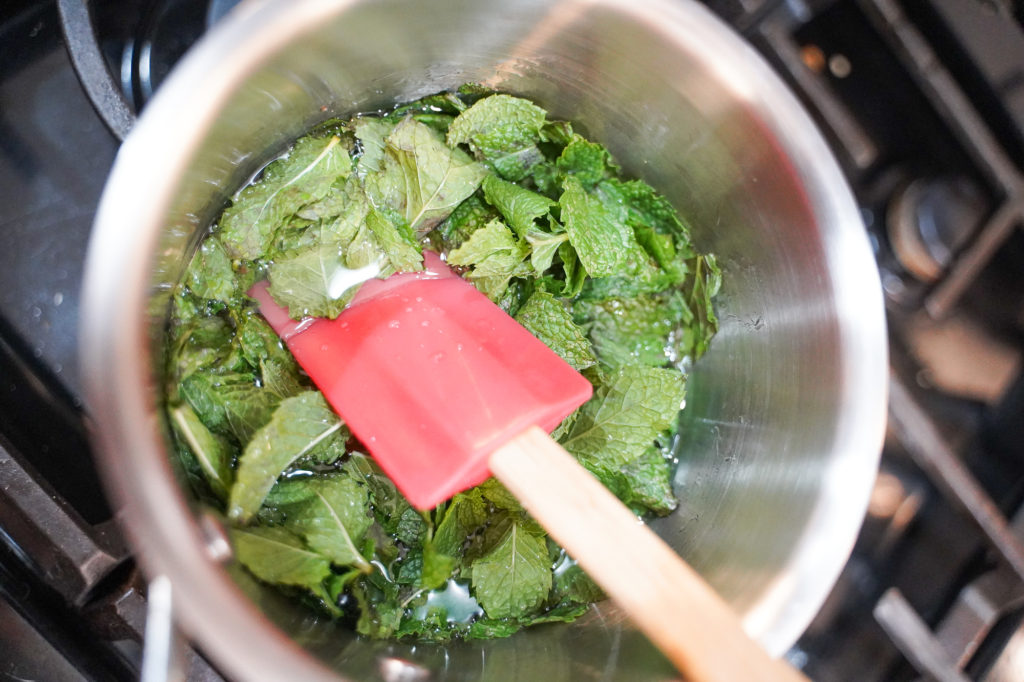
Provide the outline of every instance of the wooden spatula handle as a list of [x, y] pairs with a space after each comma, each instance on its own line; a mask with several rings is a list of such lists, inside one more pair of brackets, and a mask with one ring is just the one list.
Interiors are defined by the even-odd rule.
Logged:
[[523, 506], [633, 620], [644, 633], [688, 679], [703, 681], [806, 681], [805, 676], [784, 662], [772, 658], [744, 633], [739, 618], [705, 581], [567, 452], [538, 427], [532, 427], [493, 453], [490, 459], [491, 472], [519, 499]]

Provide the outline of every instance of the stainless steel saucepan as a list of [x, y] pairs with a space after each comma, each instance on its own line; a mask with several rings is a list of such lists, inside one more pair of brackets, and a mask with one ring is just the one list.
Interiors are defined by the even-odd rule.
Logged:
[[478, 82], [532, 98], [557, 117], [579, 122], [590, 137], [606, 144], [629, 174], [645, 179], [665, 194], [691, 222], [698, 247], [718, 255], [725, 274], [718, 305], [722, 329], [691, 375], [676, 484], [679, 511], [653, 525], [740, 613], [749, 632], [774, 654], [787, 650], [818, 610], [852, 548], [875, 474], [885, 418], [887, 364], [882, 297], [868, 241], [841, 173], [807, 114], [759, 57], [701, 6], [680, 0], [451, 0], [258, 0], [241, 4], [186, 56], [149, 105], [121, 149], [102, 199], [88, 256], [82, 331], [87, 400], [103, 474], [145, 572], [170, 587], [177, 625], [229, 676], [238, 680], [461, 679], [666, 679], [672, 668], [607, 602], [576, 623], [530, 629], [505, 640], [439, 645], [368, 642], [322, 622], [231, 571], [230, 553], [215, 521], [190, 500], [173, 473], [161, 403], [160, 371], [170, 291], [198, 240], [235, 189], [309, 127], [330, 116], [372, 111], [466, 82]]

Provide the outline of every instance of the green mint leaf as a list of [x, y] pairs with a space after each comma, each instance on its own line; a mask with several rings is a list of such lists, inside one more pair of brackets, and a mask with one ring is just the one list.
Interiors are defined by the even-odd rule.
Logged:
[[517, 313], [515, 319], [535, 336], [549, 347], [577, 371], [596, 364], [596, 358], [584, 333], [573, 321], [572, 315], [563, 303], [547, 292], [536, 290]]
[[[344, 185], [331, 195], [341, 204], [340, 210], [333, 218], [324, 221], [320, 229], [319, 237], [322, 242], [336, 242], [348, 248], [357, 234], [363, 226], [367, 215], [372, 208], [371, 203], [361, 182], [351, 175]], [[352, 267], [351, 263], [347, 264]]]
[[227, 302], [236, 294], [235, 274], [232, 268], [231, 260], [224, 248], [216, 238], [210, 237], [203, 241], [191, 262], [185, 276], [185, 281], [192, 293], [203, 299], [213, 299]]
[[471, 82], [462, 84], [457, 88], [456, 92], [462, 102], [470, 105], [481, 99], [495, 94], [495, 89], [480, 83]]
[[629, 298], [663, 291], [678, 284], [678, 277], [672, 273], [663, 270], [647, 258], [643, 250], [638, 248], [635, 253], [639, 257], [634, 261], [631, 274], [589, 279], [584, 282], [579, 294], [580, 298], [591, 300], [603, 300], [611, 298]]
[[508, 637], [522, 629], [522, 624], [514, 620], [483, 618], [485, 619], [479, 619], [470, 624], [469, 630], [465, 636], [468, 639], [496, 639]]
[[243, 308], [236, 318], [236, 334], [242, 355], [251, 366], [256, 367], [264, 360], [271, 359], [277, 362], [297, 367], [293, 357], [279, 337], [260, 315], [255, 308]]
[[188, 405], [182, 405], [170, 410], [171, 424], [175, 434], [181, 442], [185, 444], [195, 459], [211, 491], [221, 500], [225, 500], [231, 483], [233, 451], [229, 443], [209, 430]]
[[460, 150], [449, 148], [436, 131], [412, 119], [403, 119], [392, 131], [387, 139], [387, 151], [398, 163], [405, 179], [405, 204], [404, 217], [414, 233], [421, 236], [427, 233], [451, 213], [454, 208], [475, 192], [486, 173], [486, 169]]
[[549, 232], [537, 227], [530, 227], [524, 237], [531, 247], [530, 257], [534, 272], [537, 276], [541, 276], [552, 265], [554, 258], [562, 245], [568, 241], [568, 235], [556, 222], [552, 225], [560, 231]]
[[437, 251], [447, 252], [458, 248], [477, 230], [485, 226], [498, 216], [497, 212], [476, 193], [461, 203], [437, 229], [432, 235], [437, 235], [442, 240]]
[[354, 134], [358, 142], [359, 154], [356, 161], [356, 172], [360, 177], [364, 177], [368, 174], [382, 170], [384, 161], [386, 157], [386, 140], [395, 126], [397, 121], [378, 117], [358, 117], [353, 124]]
[[[197, 310], [191, 320], [178, 322], [171, 328], [174, 336], [173, 351], [174, 362], [173, 371], [178, 382], [201, 370], [223, 366], [233, 351], [233, 331], [228, 323], [220, 317], [199, 317]], [[183, 296], [178, 296], [175, 300], [181, 300]]]
[[489, 175], [481, 182], [486, 201], [496, 208], [519, 238], [525, 238], [530, 229], [535, 229], [535, 220], [545, 215], [557, 204], [553, 200], [512, 183], [504, 181], [493, 175]]
[[391, 267], [390, 270], [386, 269], [381, 273], [418, 271], [423, 269], [422, 249], [415, 239], [410, 229], [403, 223], [397, 224], [382, 213], [376, 210], [371, 210], [366, 217], [366, 223]]
[[338, 179], [322, 198], [317, 201], [307, 205], [298, 210], [294, 219], [285, 226], [287, 229], [281, 232], [294, 231], [308, 225], [316, 224], [322, 221], [328, 221], [344, 214], [350, 210], [350, 205], [353, 200], [353, 188], [362, 193], [362, 185], [358, 177], [354, 173]]
[[305, 137], [299, 140], [286, 157], [269, 165], [260, 179], [242, 190], [221, 216], [218, 235], [230, 256], [238, 259], [255, 260], [265, 255], [280, 227], [304, 206], [322, 198], [337, 180], [348, 175], [352, 166], [348, 151], [338, 137], [324, 138]]
[[359, 453], [352, 453], [345, 465], [346, 472], [368, 487], [371, 502], [375, 517], [387, 533], [391, 534], [408, 547], [420, 546], [427, 531], [427, 525], [423, 518], [398, 491], [394, 484], [371, 458]]
[[686, 271], [686, 264], [678, 257], [674, 240], [670, 235], [664, 234], [646, 226], [638, 226], [633, 229], [638, 242], [663, 272], [669, 276], [669, 286], [675, 286], [683, 281]]
[[606, 383], [598, 387], [593, 398], [581, 407], [572, 429], [562, 442], [563, 446], [586, 466], [613, 470], [637, 458], [649, 449], [660, 434], [674, 425], [685, 393], [684, 376], [677, 370], [628, 365], [620, 368], [608, 377]]
[[589, 603], [605, 599], [604, 593], [583, 570], [578, 564], [563, 551], [560, 555], [553, 570], [554, 579], [552, 593], [552, 601], [562, 605], [576, 604], [589, 605]]
[[296, 481], [287, 481], [277, 486], [288, 485], [302, 488], [303, 496], [290, 504], [277, 506], [285, 515], [285, 524], [289, 530], [303, 537], [310, 548], [328, 558], [334, 563], [343, 566], [355, 566], [364, 571], [370, 570], [370, 564], [359, 551], [359, 546], [372, 521], [366, 489], [352, 478], [340, 475], [333, 475], [327, 477]]
[[676, 345], [684, 333], [684, 322], [689, 319], [690, 313], [682, 293], [676, 289], [656, 294], [643, 294], [630, 298], [612, 298], [596, 301], [581, 298], [574, 303], [573, 314], [574, 320], [585, 329], [602, 364], [611, 368], [629, 364], [640, 364], [655, 367], [678, 363], [681, 359]]
[[722, 276], [721, 271], [713, 255], [695, 255], [688, 263], [691, 276], [684, 285], [688, 304], [694, 319], [694, 323], [684, 328], [681, 337], [679, 352], [695, 360], [705, 353], [718, 327], [718, 321], [713, 306], [713, 299], [720, 289]]
[[207, 427], [220, 434], [233, 436], [239, 444], [246, 444], [254, 433], [269, 421], [280, 400], [279, 396], [259, 386], [254, 375], [247, 372], [196, 372], [185, 378], [180, 384], [180, 394]]
[[552, 572], [544, 537], [526, 522], [514, 521], [499, 542], [490, 552], [473, 562], [472, 569], [472, 585], [475, 597], [490, 618], [515, 618], [523, 616], [538, 608], [547, 598], [552, 582]]
[[282, 528], [266, 527], [230, 528], [229, 533], [238, 561], [254, 575], [265, 582], [302, 587], [320, 592], [322, 583], [331, 573], [329, 561], [319, 554], [306, 548], [300, 539]]
[[652, 513], [663, 516], [674, 510], [679, 505], [671, 485], [672, 466], [663, 449], [654, 445], [638, 458], [617, 469], [611, 470], [600, 470], [595, 472], [600, 480], [618, 497], [627, 505], [644, 513]]
[[532, 271], [524, 261], [528, 254], [529, 247], [517, 241], [513, 233], [500, 220], [494, 219], [483, 228], [474, 232], [469, 239], [458, 248], [448, 254], [448, 263], [452, 265], [465, 266], [473, 266], [467, 277], [484, 293], [493, 300], [498, 300], [504, 292], [510, 278], [518, 276], [524, 276]]
[[260, 361], [260, 371], [263, 388], [272, 393], [282, 400], [296, 395], [306, 388], [299, 378], [299, 374], [295, 366], [291, 363], [283, 363], [273, 358], [268, 358]]
[[559, 201], [562, 222], [580, 262], [591, 277], [602, 277], [612, 275], [630, 275], [637, 269], [637, 253], [643, 252], [635, 239], [631, 228], [618, 220], [614, 214], [606, 208], [600, 200], [587, 194], [577, 178], [569, 176], [564, 183], [565, 189]]
[[456, 564], [456, 558], [438, 550], [434, 542], [428, 542], [423, 546], [422, 561], [422, 571], [419, 583], [421, 589], [430, 590], [435, 589], [447, 582]]
[[234, 521], [245, 522], [253, 516], [278, 478], [292, 462], [304, 457], [329, 444], [329, 440], [348, 436], [343, 423], [327, 405], [322, 395], [316, 391], [308, 391], [299, 395], [282, 401], [267, 424], [254, 434], [246, 446], [240, 459], [235, 483], [230, 494], [228, 514]]
[[522, 512], [524, 511], [518, 499], [499, 481], [495, 478], [491, 477], [486, 480], [474, 488], [496, 509], [502, 509], [514, 512]]
[[559, 147], [563, 148], [570, 143], [574, 137], [573, 127], [570, 121], [548, 120], [545, 123], [540, 132], [540, 137], [543, 142]]
[[[572, 603], [568, 604], [564, 604], [543, 612], [540, 615], [530, 618], [527, 624], [531, 626], [547, 623], [566, 622], [564, 623], [572, 622], [581, 616], [589, 610], [589, 604], [579, 603], [577, 604]], [[597, 601], [604, 598], [603, 594], [593, 601]]]
[[614, 177], [620, 170], [605, 147], [598, 143], [588, 141], [578, 134], [574, 134], [557, 159], [556, 166], [564, 174], [573, 176], [586, 188], [592, 188], [604, 179]]
[[440, 113], [456, 115], [468, 107], [456, 93], [444, 92], [426, 96], [414, 101], [400, 106], [387, 114], [385, 118], [395, 120], [400, 120], [408, 114], [417, 114]]
[[672, 236], [681, 252], [685, 251], [690, 242], [689, 229], [683, 222], [675, 208], [665, 197], [641, 180], [622, 181], [617, 179], [607, 179], [599, 184], [596, 190], [599, 196], [606, 198], [607, 202], [619, 205], [626, 211], [626, 218], [634, 227], [647, 226], [662, 234]]
[[449, 145], [467, 144], [477, 157], [492, 167], [503, 178], [514, 181], [522, 179], [533, 165], [544, 159], [536, 144], [540, 139], [540, 132], [546, 120], [546, 111], [527, 100], [503, 94], [495, 94], [479, 100], [456, 117], [448, 129], [447, 140]]
[[529, 177], [532, 181], [535, 188], [538, 192], [550, 198], [556, 199], [560, 196], [562, 189], [562, 182], [564, 178], [564, 174], [559, 170], [555, 161], [545, 161], [535, 165], [531, 168]]
[[483, 497], [478, 486], [453, 497], [434, 533], [433, 544], [437, 552], [450, 556], [459, 556], [469, 536], [473, 533], [486, 521], [489, 511], [487, 502]]
[[587, 272], [580, 260], [575, 249], [572, 244], [567, 241], [559, 245], [557, 253], [562, 262], [564, 273], [564, 287], [560, 296], [567, 298], [574, 298], [580, 295], [587, 280]]
[[348, 272], [342, 247], [336, 242], [318, 243], [310, 248], [291, 255], [277, 258], [269, 268], [268, 273], [270, 283], [269, 292], [278, 304], [287, 308], [290, 316], [294, 319], [305, 317], [323, 317], [333, 319], [343, 311], [354, 292], [353, 290], [343, 290], [336, 297], [333, 284], [341, 274]]
[[356, 631], [365, 636], [380, 639], [393, 636], [398, 630], [402, 620], [404, 609], [400, 602], [399, 587], [397, 583], [386, 580], [378, 571], [367, 576], [363, 576], [356, 580], [352, 587], [352, 594], [360, 608], [360, 614], [356, 624]]

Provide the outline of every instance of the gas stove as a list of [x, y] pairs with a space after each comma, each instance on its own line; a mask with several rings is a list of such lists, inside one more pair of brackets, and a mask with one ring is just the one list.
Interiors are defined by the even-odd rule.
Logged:
[[[823, 130], [859, 202], [882, 278], [890, 328], [891, 375], [890, 418], [879, 477], [857, 545], [830, 598], [787, 658], [815, 680], [1019, 680], [1024, 671], [1024, 276], [1024, 4], [1003, 0], [708, 0], [705, 4], [746, 38], [791, 85]], [[80, 283], [93, 212], [122, 137], [173, 65], [196, 39], [235, 4], [234, 0], [8, 1], [0, 12], [0, 300], [0, 678], [86, 681], [139, 678], [147, 612], [159, 606], [141, 578], [101, 490], [90, 456], [76, 345]], [[191, 648], [184, 659], [188, 680], [223, 679]]]

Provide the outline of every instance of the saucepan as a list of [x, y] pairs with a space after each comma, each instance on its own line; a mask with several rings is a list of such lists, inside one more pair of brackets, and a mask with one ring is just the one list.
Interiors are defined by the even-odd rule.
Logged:
[[718, 255], [724, 283], [716, 304], [722, 328], [690, 376], [674, 485], [680, 508], [652, 525], [741, 615], [746, 630], [775, 655], [787, 651], [817, 612], [848, 556], [867, 506], [884, 430], [887, 366], [883, 305], [877, 273], [857, 207], [825, 142], [797, 101], [757, 54], [702, 6], [681, 0], [281, 0], [243, 2], [190, 51], [149, 104], [121, 149], [102, 197], [88, 254], [82, 325], [86, 399], [103, 477], [145, 573], [170, 588], [175, 623], [229, 678], [249, 680], [666, 679], [672, 668], [608, 601], [575, 623], [530, 628], [507, 639], [442, 645], [363, 640], [284, 601], [233, 569], [230, 546], [216, 518], [190, 499], [174, 473], [160, 395], [169, 295], [199, 240], [233, 192], [305, 130], [328, 117], [375, 111], [471, 81], [530, 98], [559, 118], [577, 121], [591, 138], [606, 144], [629, 175], [644, 179], [667, 196], [691, 224], [698, 248]]

